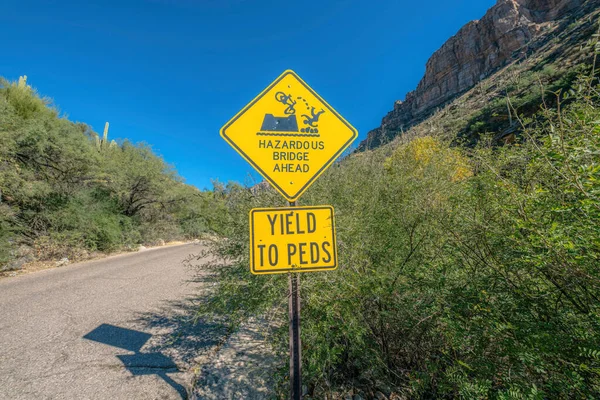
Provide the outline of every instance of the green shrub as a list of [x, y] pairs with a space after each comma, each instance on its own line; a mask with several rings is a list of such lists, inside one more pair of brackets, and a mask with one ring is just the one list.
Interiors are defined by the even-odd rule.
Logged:
[[73, 257], [81, 258], [91, 251], [109, 252], [134, 247], [138, 244], [195, 237], [206, 231], [221, 229], [221, 223], [211, 223], [223, 219], [224, 210], [217, 200], [185, 184], [172, 168], [147, 145], [108, 141], [108, 137], [102, 139], [86, 125], [73, 123], [60, 116], [49, 100], [40, 98], [33, 89], [22, 80], [18, 83], [12, 83], [0, 78], [0, 191], [0, 265], [6, 265], [21, 244], [35, 245], [40, 259], [62, 258], [69, 254]]
[[[6, 266], [13, 257], [14, 250], [16, 246], [14, 244], [16, 238], [11, 226], [11, 209], [7, 206], [0, 203], [0, 266]], [[0, 271], [4, 269], [4, 267], [0, 267]]]
[[[505, 147], [495, 147], [491, 138], [483, 137], [476, 149], [460, 150], [429, 136], [398, 145], [390, 156], [388, 149], [355, 154], [332, 166], [304, 195], [300, 204], [332, 204], [336, 213], [340, 268], [336, 271], [301, 275], [302, 311], [303, 375], [314, 398], [355, 385], [369, 391], [380, 385], [389, 385], [409, 398], [495, 398], [499, 399], [540, 398], [598, 398], [600, 394], [600, 367], [598, 354], [600, 339], [600, 227], [600, 112], [595, 91], [584, 78], [578, 90], [556, 101], [557, 109], [543, 109], [534, 119], [522, 120], [524, 139]], [[222, 260], [215, 273], [220, 284], [202, 312], [228, 314], [234, 323], [252, 314], [286, 315], [286, 276], [251, 276], [248, 270], [248, 212], [253, 207], [283, 204], [271, 191], [254, 192], [240, 187], [229, 187], [225, 194], [229, 212], [228, 239], [216, 242], [212, 250]], [[286, 354], [286, 325], [273, 339]]]

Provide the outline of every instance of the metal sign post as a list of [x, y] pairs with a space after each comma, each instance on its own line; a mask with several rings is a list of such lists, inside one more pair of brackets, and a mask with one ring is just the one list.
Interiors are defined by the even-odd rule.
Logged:
[[290, 321], [289, 325], [290, 341], [290, 399], [295, 400], [300, 400], [302, 395], [301, 364], [301, 350], [300, 327], [300, 292], [299, 284], [300, 278], [298, 273], [289, 273], [289, 317]]
[[[298, 273], [292, 272], [288, 274], [289, 280], [289, 296], [288, 300], [289, 316], [289, 325], [290, 361], [290, 400], [301, 400], [302, 394], [301, 365], [301, 349], [300, 326], [300, 289], [299, 284], [300, 278]], [[289, 202], [289, 207], [297, 207], [297, 202]]]

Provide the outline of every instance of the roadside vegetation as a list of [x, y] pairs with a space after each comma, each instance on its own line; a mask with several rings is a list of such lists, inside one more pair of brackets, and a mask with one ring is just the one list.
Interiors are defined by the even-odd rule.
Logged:
[[96, 252], [111, 252], [136, 248], [141, 244], [157, 244], [166, 241], [196, 238], [203, 233], [217, 229], [219, 205], [211, 191], [201, 191], [184, 183], [174, 170], [146, 144], [109, 141], [106, 136], [101, 138], [86, 125], [72, 122], [61, 116], [50, 100], [41, 97], [22, 79], [18, 82], [9, 82], [0, 78], [0, 270], [18, 269], [25, 263], [35, 260], [84, 259]]
[[[363, 398], [374, 398], [377, 391], [404, 399], [434, 398], [497, 399], [600, 399], [600, 92], [595, 70], [581, 68], [578, 75], [566, 77], [552, 92], [542, 85], [537, 86], [537, 112], [522, 113], [517, 106], [533, 109], [529, 100], [505, 98], [502, 105], [516, 126], [512, 141], [501, 141], [491, 125], [478, 125], [476, 142], [466, 147], [456, 145], [456, 137], [473, 122], [466, 119], [442, 135], [423, 134], [437, 131], [430, 120], [389, 145], [373, 151], [351, 154], [330, 168], [302, 197], [299, 204], [330, 204], [335, 206], [340, 265], [337, 271], [301, 275], [303, 376], [310, 398], [339, 398], [360, 392]], [[224, 240], [214, 242], [212, 252], [224, 261], [214, 263], [216, 286], [211, 300], [201, 310], [202, 318], [227, 314], [233, 325], [252, 315], [279, 316], [284, 323], [270, 338], [282, 354], [281, 393], [287, 392], [287, 275], [253, 276], [249, 273], [248, 211], [254, 207], [284, 205], [279, 195], [268, 189], [260, 190], [231, 185], [222, 189], [228, 213]], [[594, 53], [595, 42], [584, 50]], [[549, 67], [544, 76], [556, 74]], [[528, 85], [534, 79], [526, 74]]]
[[[570, 64], [560, 68], [558, 59], [533, 69], [513, 64], [495, 81], [485, 81], [456, 102], [387, 145], [373, 151], [350, 154], [332, 166], [300, 199], [300, 205], [330, 204], [335, 207], [340, 268], [336, 271], [301, 275], [303, 376], [309, 398], [343, 398], [351, 394], [373, 399], [378, 392], [390, 399], [596, 399], [600, 397], [600, 98], [595, 57], [598, 50], [597, 37]], [[254, 276], [249, 273], [248, 213], [253, 208], [286, 205], [280, 195], [264, 185], [215, 184], [214, 190], [203, 192], [185, 184], [175, 171], [146, 145], [111, 141], [82, 124], [70, 122], [24, 82], [0, 81], [0, 269], [15, 269], [30, 259], [84, 258], [95, 252], [108, 252], [171, 240], [196, 238], [205, 233], [215, 234], [210, 244], [209, 278], [218, 284], [208, 286], [199, 317], [229, 323], [229, 332], [252, 316], [262, 316], [274, 328], [269, 337], [282, 359], [278, 380], [282, 399], [287, 391], [287, 275]]]

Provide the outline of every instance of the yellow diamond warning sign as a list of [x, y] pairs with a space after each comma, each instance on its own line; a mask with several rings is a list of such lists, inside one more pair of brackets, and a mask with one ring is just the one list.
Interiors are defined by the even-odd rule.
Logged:
[[295, 201], [314, 181], [358, 136], [357, 131], [313, 90], [292, 71], [287, 70], [228, 122], [220, 131], [222, 137], [289, 201]]
[[308, 272], [333, 270], [337, 268], [337, 254], [333, 206], [307, 206], [305, 207], [270, 208], [253, 209], [250, 213], [250, 257], [251, 273], [256, 274], [272, 274], [290, 272]]

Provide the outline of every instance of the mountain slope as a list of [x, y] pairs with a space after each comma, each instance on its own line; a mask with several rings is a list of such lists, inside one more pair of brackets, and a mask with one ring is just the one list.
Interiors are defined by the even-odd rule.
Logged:
[[20, 269], [25, 263], [67, 258], [71, 261], [93, 257], [96, 252], [110, 252], [134, 248], [141, 244], [156, 244], [164, 241], [195, 237], [208, 230], [210, 222], [206, 217], [217, 208], [211, 193], [186, 185], [173, 169], [146, 144], [133, 144], [126, 140], [120, 143], [109, 142], [107, 130], [102, 139], [85, 124], [72, 122], [61, 116], [48, 99], [42, 99], [23, 77], [18, 83], [7, 81], [0, 77], [0, 271]]
[[396, 101], [393, 110], [383, 118], [381, 126], [369, 132], [366, 139], [359, 144], [359, 150], [376, 148], [389, 141], [399, 134], [429, 117], [436, 111], [499, 70], [514, 62], [525, 60], [543, 49], [549, 40], [563, 32], [574, 21], [590, 15], [598, 8], [599, 2], [595, 0], [500, 0], [485, 15], [481, 20], [470, 22], [433, 54], [427, 63], [425, 75], [414, 92], [407, 93], [405, 101]]

